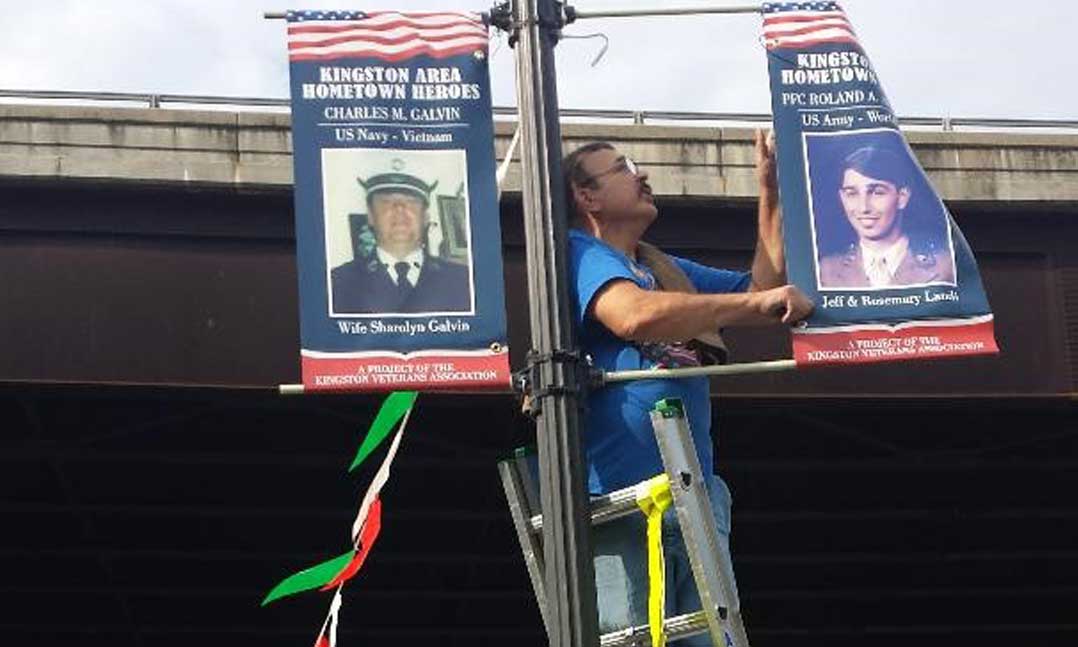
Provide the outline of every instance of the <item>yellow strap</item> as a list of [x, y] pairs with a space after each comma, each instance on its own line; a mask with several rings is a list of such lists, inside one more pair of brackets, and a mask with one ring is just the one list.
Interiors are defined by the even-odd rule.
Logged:
[[647, 518], [647, 541], [649, 588], [648, 601], [648, 618], [652, 647], [665, 647], [666, 635], [663, 629], [665, 602], [665, 567], [661, 535], [663, 514], [672, 502], [668, 476], [663, 474], [638, 484], [636, 492], [637, 504]]

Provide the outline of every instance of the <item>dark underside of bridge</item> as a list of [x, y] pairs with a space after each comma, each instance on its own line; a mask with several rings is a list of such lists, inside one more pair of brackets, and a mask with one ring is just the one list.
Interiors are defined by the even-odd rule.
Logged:
[[[3, 531], [0, 535], [0, 628], [5, 644], [142, 646], [311, 645], [328, 606], [328, 593], [309, 593], [259, 609], [259, 600], [279, 578], [345, 551], [353, 513], [372, 469], [349, 476], [345, 470], [377, 402], [374, 398], [338, 397], [283, 399], [268, 392], [17, 387], [0, 392]], [[1063, 402], [912, 400], [886, 404], [720, 398], [721, 466], [735, 493], [734, 551], [746, 615], [754, 645], [1073, 645], [1078, 637], [1078, 516], [1072, 500], [1078, 488], [1078, 442], [1073, 405]], [[371, 559], [346, 591], [341, 631], [344, 644], [544, 644], [545, 637], [494, 468], [495, 460], [532, 435], [507, 396], [423, 396], [384, 495], [384, 531]]]

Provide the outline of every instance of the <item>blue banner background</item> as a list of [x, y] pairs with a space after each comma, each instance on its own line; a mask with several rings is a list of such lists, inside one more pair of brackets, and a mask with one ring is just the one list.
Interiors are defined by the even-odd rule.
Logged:
[[[818, 306], [808, 321], [809, 328], [871, 322], [892, 324], [915, 319], [949, 319], [991, 313], [970, 248], [932, 187], [898, 128], [891, 106], [874, 73], [836, 82], [817, 83], [809, 76], [821, 59], [798, 58], [806, 54], [853, 53], [864, 56], [862, 49], [853, 43], [824, 43], [799, 49], [768, 50], [773, 112], [777, 143], [779, 185], [784, 215], [784, 234], [789, 278]], [[840, 177], [843, 155], [869, 141], [892, 140], [897, 142], [894, 148], [907, 156], [914, 171], [910, 209], [937, 210], [947, 216], [937, 224], [937, 235], [949, 228], [956, 264], [957, 287], [942, 285], [920, 287], [820, 289], [817, 279], [817, 240], [824, 255], [857, 240], [845, 219], [837, 190], [815, 191], [820, 203], [813, 204], [810, 184], [833, 183]], [[888, 306], [865, 305], [864, 299], [890, 299]], [[832, 214], [833, 218], [820, 217], [814, 236], [812, 207], [819, 214]], [[903, 297], [920, 301], [916, 305], [893, 303]], [[862, 66], [824, 66], [825, 72], [844, 67], [853, 70]]]
[[[404, 352], [430, 348], [447, 349], [485, 349], [492, 343], [506, 344], [506, 329], [500, 227], [495, 176], [494, 135], [487, 58], [474, 53], [438, 59], [423, 54], [409, 60], [392, 63], [372, 58], [353, 58], [324, 61], [295, 61], [291, 62], [292, 120], [295, 178], [296, 232], [301, 314], [301, 340], [304, 350], [339, 352], [382, 349]], [[467, 156], [468, 198], [476, 314], [439, 316], [422, 315], [356, 319], [369, 327], [374, 320], [395, 324], [409, 322], [425, 324], [432, 319], [466, 322], [468, 330], [449, 333], [405, 334], [342, 333], [338, 321], [349, 317], [330, 317], [328, 301], [321, 149], [342, 147], [385, 148], [409, 150], [465, 149]], [[481, 95], [478, 100], [302, 99], [302, 84], [319, 82], [319, 68], [325, 66], [409, 68], [414, 79], [418, 68], [459, 68], [463, 84], [478, 84]], [[423, 132], [430, 134], [450, 133], [453, 142], [434, 144], [404, 141], [399, 131], [413, 124], [388, 123], [373, 125], [369, 129], [388, 132], [391, 140], [384, 144], [337, 141], [333, 126], [326, 126], [325, 110], [329, 106], [372, 106], [410, 110], [452, 106], [460, 109], [462, 118], [451, 123], [425, 121]]]

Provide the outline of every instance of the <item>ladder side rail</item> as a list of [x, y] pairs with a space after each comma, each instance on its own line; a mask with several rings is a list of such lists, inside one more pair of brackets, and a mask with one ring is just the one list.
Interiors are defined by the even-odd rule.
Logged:
[[515, 471], [520, 480], [528, 509], [533, 514], [537, 511], [541, 510], [540, 493], [539, 485], [536, 476], [538, 472], [538, 459], [537, 454], [531, 454], [526, 450], [518, 449], [513, 459]]
[[545, 566], [541, 541], [541, 536], [534, 531], [531, 523], [534, 516], [528, 501], [530, 497], [522, 478], [522, 461], [506, 460], [498, 463], [498, 469], [519, 543], [533, 588], [545, 629], [549, 636], [548, 611], [544, 580]]
[[671, 403], [663, 401], [650, 413], [662, 459], [670, 481], [671, 493], [683, 538], [713, 643], [725, 647], [724, 625], [728, 628], [736, 647], [749, 647], [740, 612], [740, 606], [731, 566], [723, 557], [706, 484], [684, 412], [679, 402]]

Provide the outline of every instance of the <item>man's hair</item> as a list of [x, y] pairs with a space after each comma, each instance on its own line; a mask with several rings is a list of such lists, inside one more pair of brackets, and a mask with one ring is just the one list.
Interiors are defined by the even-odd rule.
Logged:
[[870, 145], [858, 149], [849, 154], [843, 161], [840, 171], [843, 175], [846, 170], [854, 170], [862, 175], [894, 184], [896, 188], [911, 187], [910, 163], [891, 150]]
[[582, 158], [586, 155], [601, 150], [611, 150], [615, 147], [606, 141], [596, 141], [580, 147], [570, 153], [563, 158], [562, 166], [567, 212], [567, 216], [571, 221], [579, 216], [578, 210], [579, 206], [576, 201], [573, 190], [574, 186], [592, 188], [597, 185], [596, 180], [587, 174], [582, 166]]

